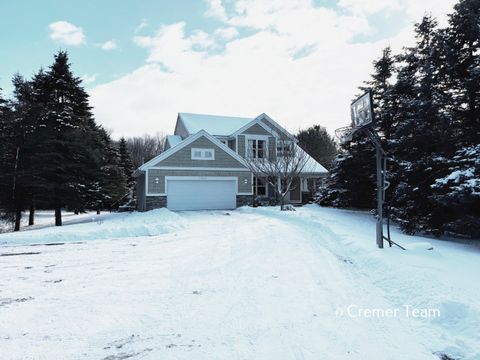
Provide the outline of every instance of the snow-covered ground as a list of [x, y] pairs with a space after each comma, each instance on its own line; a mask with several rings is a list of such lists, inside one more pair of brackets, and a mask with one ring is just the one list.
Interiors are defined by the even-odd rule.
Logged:
[[[394, 229], [393, 238], [410, 250], [404, 251], [397, 248], [376, 249], [373, 219], [368, 214], [322, 208], [313, 205], [283, 213], [274, 208], [244, 208], [228, 212], [216, 211], [172, 213], [164, 209], [141, 214], [112, 214], [100, 221], [57, 228], [53, 227], [0, 236], [0, 359], [281, 359], [438, 359], [441, 352], [457, 359], [480, 360], [480, 251], [478, 246], [402, 235]], [[65, 243], [53, 247], [52, 242]]]
[[[21, 221], [21, 226], [20, 231], [31, 230], [55, 225], [54, 210], [38, 210], [35, 214], [35, 224], [31, 226], [28, 226], [28, 221], [29, 217], [28, 212], [24, 212]], [[110, 217], [111, 213], [107, 212], [102, 212], [98, 215], [94, 212], [81, 213], [77, 215], [71, 212], [62, 211], [62, 220], [63, 224], [68, 225], [87, 222], [97, 222]], [[0, 219], [0, 233], [9, 232], [13, 231], [13, 224]]]

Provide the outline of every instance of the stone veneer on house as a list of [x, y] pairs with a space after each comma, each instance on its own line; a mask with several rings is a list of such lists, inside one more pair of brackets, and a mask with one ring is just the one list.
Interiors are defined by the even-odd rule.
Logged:
[[[165, 196], [147, 196], [146, 199], [145, 210], [147, 211], [158, 208], [162, 208], [167, 206], [167, 197]], [[252, 205], [253, 201], [253, 195], [237, 195], [236, 198], [236, 205], [237, 207], [249, 205]]]

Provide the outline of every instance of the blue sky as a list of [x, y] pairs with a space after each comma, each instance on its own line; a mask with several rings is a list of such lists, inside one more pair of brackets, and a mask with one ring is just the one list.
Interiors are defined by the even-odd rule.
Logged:
[[[70, 1], [48, 0], [37, 1], [1, 0], [0, 5], [0, 31], [2, 35], [0, 65], [0, 87], [8, 94], [11, 90], [10, 79], [16, 71], [28, 78], [40, 68], [51, 64], [54, 53], [59, 50], [68, 50], [75, 74], [85, 79], [84, 84], [89, 91], [97, 120], [118, 135], [164, 132], [171, 132], [176, 112], [189, 111], [244, 116], [254, 116], [265, 111], [292, 131], [316, 123], [324, 124], [330, 131], [348, 122], [348, 104], [361, 81], [367, 79], [372, 62], [386, 45], [399, 48], [412, 39], [411, 26], [426, 10], [443, 19], [452, 6], [453, 0], [330, 0], [322, 1], [300, 0], [275, 1], [257, 0], [190, 0], [172, 1], [134, 0]], [[137, 125], [132, 128], [132, 117]]]
[[[13, 73], [18, 72], [27, 76], [38, 70], [42, 66], [46, 67], [51, 63], [53, 53], [61, 49], [66, 49], [70, 54], [74, 69], [78, 75], [89, 74], [97, 74], [97, 82], [106, 82], [133, 70], [144, 62], [146, 51], [135, 45], [132, 39], [141, 23], [146, 24], [139, 32], [147, 32], [162, 23], [173, 23], [179, 21], [186, 21], [189, 27], [212, 28], [212, 21], [203, 16], [194, 15], [206, 12], [206, 3], [199, 1], [165, 1], [105, 0], [97, 1], [91, 0], [73, 1], [45, 0], [37, 1], [1, 0], [0, 5], [0, 30], [3, 35], [1, 43], [3, 55], [0, 59], [1, 76], [0, 85], [5, 90], [10, 89], [10, 78]], [[71, 46], [54, 41], [50, 38], [48, 25], [59, 20], [67, 21], [82, 28], [87, 39], [83, 46]], [[117, 50], [105, 51], [95, 45], [115, 38], [119, 46]]]

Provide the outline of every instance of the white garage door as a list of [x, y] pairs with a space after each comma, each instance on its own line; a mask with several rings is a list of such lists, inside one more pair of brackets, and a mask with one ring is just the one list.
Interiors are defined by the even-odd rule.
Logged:
[[234, 209], [236, 206], [236, 183], [235, 179], [191, 179], [187, 178], [179, 179], [167, 179], [167, 208], [171, 210], [201, 210], [224, 209]]

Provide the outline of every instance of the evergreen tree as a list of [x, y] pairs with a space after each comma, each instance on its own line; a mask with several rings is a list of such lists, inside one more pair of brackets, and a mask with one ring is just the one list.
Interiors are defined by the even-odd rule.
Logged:
[[443, 81], [439, 70], [442, 66], [441, 60], [443, 55], [443, 41], [442, 34], [436, 30], [437, 22], [431, 16], [425, 16], [422, 21], [415, 26], [416, 40], [415, 47], [406, 49], [405, 53], [398, 58], [406, 65], [399, 71], [396, 94], [400, 103], [398, 114], [400, 120], [395, 133], [395, 157], [398, 167], [395, 177], [399, 185], [393, 187], [395, 191], [393, 209], [394, 215], [401, 225], [402, 229], [409, 233], [420, 231], [430, 232], [436, 234], [440, 233], [441, 214], [431, 199], [432, 192], [431, 185], [440, 172], [444, 165], [434, 159], [442, 158], [454, 149], [449, 137], [450, 116], [444, 109], [447, 99]]
[[126, 182], [126, 193], [128, 193], [128, 200], [131, 200], [133, 196], [133, 192], [135, 185], [135, 181], [132, 174], [133, 174], [134, 168], [133, 170], [132, 157], [130, 152], [128, 149], [126, 141], [124, 137], [122, 137], [119, 142], [119, 164], [123, 172]]
[[42, 164], [37, 161], [37, 151], [36, 146], [40, 140], [37, 136], [37, 123], [40, 112], [40, 108], [34, 100], [34, 93], [32, 81], [28, 81], [19, 75], [15, 75], [12, 80], [14, 87], [13, 98], [12, 103], [14, 118], [19, 128], [19, 139], [18, 144], [19, 148], [18, 165], [19, 173], [17, 174], [22, 195], [25, 200], [25, 208], [29, 208], [30, 212], [29, 221], [29, 225], [33, 225], [35, 208], [38, 194], [42, 193], [45, 190], [43, 186], [44, 183], [41, 177]]
[[41, 140], [37, 149], [42, 159], [43, 170], [41, 175], [48, 191], [43, 193], [42, 202], [45, 206], [53, 207], [55, 211], [56, 226], [61, 225], [61, 209], [64, 207], [81, 212], [87, 203], [89, 194], [89, 185], [95, 182], [99, 174], [101, 155], [101, 144], [88, 101], [88, 95], [81, 86], [81, 80], [72, 74], [66, 52], [60, 52], [55, 55], [55, 60], [48, 72], [38, 74], [34, 80], [35, 96], [36, 103], [41, 105], [42, 110], [37, 125], [37, 136]]
[[[14, 167], [16, 150], [15, 143], [15, 131], [13, 119], [13, 114], [10, 103], [0, 94], [0, 217], [12, 222], [16, 219], [17, 212], [14, 203]], [[18, 220], [18, 224], [15, 224], [19, 227], [19, 218]]]
[[[13, 99], [10, 103], [10, 109], [9, 116], [5, 119], [2, 131], [2, 152], [4, 156], [3, 161], [2, 178], [1, 182], [4, 189], [3, 203], [4, 210], [15, 223], [14, 230], [17, 231], [20, 229], [20, 222], [22, 215], [22, 211], [29, 205], [33, 204], [34, 183], [31, 165], [32, 153], [30, 143], [32, 136], [32, 116], [31, 87], [30, 83], [18, 75], [15, 75], [12, 80], [14, 87]], [[33, 209], [29, 224], [33, 223]]]
[[456, 142], [468, 146], [477, 144], [480, 137], [480, 0], [461, 0], [454, 7], [454, 11], [449, 17], [449, 26], [446, 32], [448, 50], [445, 57], [447, 65], [446, 70], [443, 74], [448, 80], [448, 86], [452, 94], [453, 106], [453, 115], [455, 120], [452, 124], [452, 128], [457, 136]]
[[441, 71], [449, 96], [447, 109], [451, 116], [448, 129], [449, 136], [447, 140], [450, 149], [440, 156], [434, 157], [437, 172], [431, 182], [430, 187], [432, 192], [429, 198], [436, 210], [431, 220], [438, 234], [446, 232], [472, 237], [480, 237], [480, 150], [479, 146], [480, 132], [480, 0], [462, 0], [454, 8], [454, 12], [450, 15], [448, 28], [444, 31], [445, 45], [445, 54]]
[[432, 191], [431, 199], [439, 210], [435, 220], [440, 219], [439, 224], [439, 233], [448, 232], [457, 235], [467, 236], [473, 238], [480, 238], [480, 144], [462, 148], [455, 153], [451, 159], [437, 158], [435, 160], [448, 168], [448, 172], [445, 176], [435, 179], [435, 182], [431, 185]]
[[332, 168], [337, 152], [337, 145], [332, 137], [328, 133], [325, 128], [319, 125], [315, 125], [307, 129], [301, 130], [296, 136], [299, 142], [299, 146], [301, 147], [317, 161], [328, 169]]
[[127, 193], [127, 180], [124, 171], [120, 164], [120, 153], [113, 143], [108, 133], [104, 129], [100, 129], [100, 136], [104, 151], [100, 169], [101, 171], [99, 178], [98, 195], [100, 196], [95, 200], [101, 203], [103, 208], [110, 209], [110, 210], [118, 206]]

